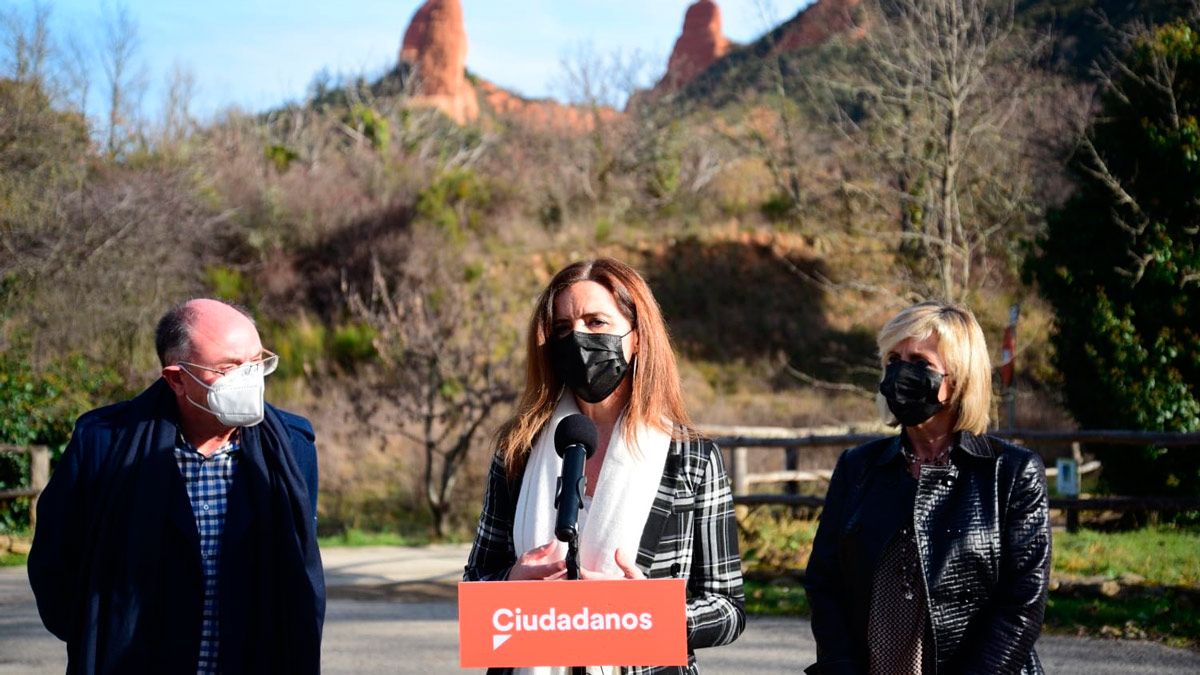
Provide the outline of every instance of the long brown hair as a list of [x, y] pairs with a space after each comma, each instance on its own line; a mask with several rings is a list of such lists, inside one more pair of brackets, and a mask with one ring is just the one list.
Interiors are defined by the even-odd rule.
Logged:
[[524, 467], [535, 437], [551, 418], [563, 386], [555, 374], [550, 360], [547, 342], [553, 334], [554, 304], [559, 292], [580, 281], [593, 281], [603, 286], [612, 294], [619, 310], [637, 332], [638, 348], [634, 361], [631, 397], [625, 412], [624, 438], [633, 446], [637, 427], [648, 424], [674, 435], [676, 425], [690, 429], [690, 422], [684, 406], [676, 361], [662, 313], [645, 280], [630, 266], [610, 257], [574, 262], [557, 273], [539, 297], [529, 325], [526, 343], [526, 385], [516, 413], [498, 432], [498, 447], [510, 478], [515, 477]]

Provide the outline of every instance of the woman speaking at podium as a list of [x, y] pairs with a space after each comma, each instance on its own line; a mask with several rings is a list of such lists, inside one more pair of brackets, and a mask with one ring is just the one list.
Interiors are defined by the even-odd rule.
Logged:
[[[609, 257], [575, 263], [558, 272], [538, 299], [528, 330], [526, 385], [515, 416], [502, 427], [490, 471], [477, 532], [464, 575], [465, 581], [561, 579], [566, 575], [566, 544], [555, 539], [555, 491], [561, 463], [554, 444], [555, 429], [563, 418], [580, 412], [596, 424], [598, 441], [585, 466], [586, 488], [578, 518], [579, 560], [581, 578], [687, 578], [687, 621], [688, 667], [589, 667], [588, 673], [698, 673], [693, 649], [730, 643], [741, 634], [745, 621], [742, 578], [731, 492], [718, 447], [691, 430], [683, 402], [675, 358], [661, 313], [644, 279], [630, 267]], [[549, 673], [560, 669], [519, 670]]]
[[1044, 466], [1035, 453], [985, 435], [990, 411], [991, 369], [982, 331], [970, 310], [947, 303], [927, 302], [904, 309], [881, 329], [877, 341], [883, 371], [879, 389], [888, 419], [901, 427], [900, 434], [844, 451], [833, 473], [807, 570], [806, 583], [818, 661], [807, 670], [810, 674], [1042, 673], [1033, 645], [1040, 634], [1049, 576], [1050, 539]]

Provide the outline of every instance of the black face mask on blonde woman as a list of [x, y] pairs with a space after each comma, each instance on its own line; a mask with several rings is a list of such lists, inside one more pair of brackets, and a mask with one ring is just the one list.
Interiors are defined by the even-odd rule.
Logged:
[[944, 375], [922, 365], [897, 360], [889, 363], [885, 371], [885, 376], [879, 387], [880, 393], [885, 397], [890, 411], [902, 425], [909, 427], [921, 424], [940, 411], [945, 406], [937, 398]]

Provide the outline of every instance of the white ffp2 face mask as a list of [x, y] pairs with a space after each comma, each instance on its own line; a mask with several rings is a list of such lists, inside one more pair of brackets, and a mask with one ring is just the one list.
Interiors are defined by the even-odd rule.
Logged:
[[185, 368], [180, 368], [207, 390], [207, 407], [187, 398], [191, 404], [214, 415], [223, 425], [230, 427], [253, 426], [259, 424], [264, 418], [264, 408], [265, 376], [263, 363], [248, 363], [226, 373], [211, 385], [206, 384]]

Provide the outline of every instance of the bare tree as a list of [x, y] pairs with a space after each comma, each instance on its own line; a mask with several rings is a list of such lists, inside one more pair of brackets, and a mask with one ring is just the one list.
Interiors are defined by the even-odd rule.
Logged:
[[633, 164], [631, 158], [637, 152], [632, 143], [636, 137], [630, 117], [618, 112], [640, 88], [646, 85], [648, 61], [641, 52], [602, 54], [589, 43], [580, 43], [560, 59], [561, 76], [556, 85], [566, 102], [586, 112], [588, 119], [586, 133], [564, 138], [567, 161], [562, 165], [569, 174], [566, 178], [578, 185], [580, 191], [594, 203], [601, 203], [607, 200], [613, 183]]
[[123, 152], [126, 144], [135, 131], [135, 123], [145, 86], [145, 68], [138, 60], [141, 43], [137, 21], [124, 4], [106, 10], [104, 21], [104, 33], [100, 56], [106, 79], [108, 93], [107, 102], [107, 119], [106, 148], [110, 157], [116, 157]]
[[865, 57], [862, 68], [853, 74], [843, 73], [833, 78], [837, 95], [865, 108], [865, 116], [842, 115], [843, 124], [887, 168], [900, 237], [900, 250], [932, 262], [933, 283], [927, 291], [954, 300], [973, 287], [973, 267], [993, 235], [1010, 229], [1026, 217], [1029, 186], [1014, 169], [1021, 134], [1011, 125], [1028, 101], [1032, 57], [1040, 50], [1014, 31], [1012, 0], [875, 0], [867, 15], [869, 21], [862, 47]]
[[[766, 55], [768, 84], [769, 90], [767, 99], [776, 113], [778, 133], [781, 142], [777, 148], [773, 148], [770, 139], [759, 130], [751, 131], [750, 139], [759, 155], [763, 157], [778, 192], [785, 197], [793, 212], [797, 212], [803, 202], [804, 194], [801, 178], [801, 163], [798, 150], [799, 137], [803, 135], [797, 124], [798, 112], [790, 99], [783, 73], [782, 60], [785, 54], [778, 52]], [[766, 26], [769, 35], [772, 27], [780, 25], [778, 12], [770, 0], [756, 0], [755, 4], [761, 21]]]
[[422, 483], [435, 537], [443, 537], [460, 472], [477, 437], [496, 411], [515, 398], [516, 392], [511, 379], [513, 355], [519, 351], [517, 338], [495, 325], [501, 315], [498, 296], [479, 281], [456, 280], [449, 271], [462, 266], [432, 261], [414, 261], [391, 280], [376, 263], [370, 295], [364, 296], [343, 285], [351, 312], [376, 330], [375, 345], [384, 369], [373, 391], [361, 391], [357, 405], [368, 418], [379, 405], [379, 395], [396, 405], [402, 414], [401, 433], [420, 447], [424, 460]]
[[52, 49], [49, 29], [50, 5], [38, 2], [34, 2], [27, 18], [13, 8], [0, 12], [0, 23], [4, 33], [5, 69], [13, 80], [26, 84], [35, 83], [44, 89], [49, 81], [48, 70]]
[[196, 80], [194, 72], [176, 61], [166, 79], [167, 88], [163, 105], [161, 128], [161, 142], [167, 145], [175, 145], [187, 139], [194, 129], [196, 122], [191, 109], [196, 93]]
[[91, 55], [84, 41], [71, 36], [63, 42], [60, 67], [63, 81], [64, 99], [79, 112], [86, 113], [91, 89]]
[[[752, 112], [733, 124], [714, 116], [713, 129], [737, 154], [759, 159], [769, 174], [773, 193], [764, 208], [774, 217], [782, 217], [797, 223], [813, 212], [814, 205], [828, 197], [842, 186], [820, 181], [820, 176], [840, 174], [834, 165], [841, 160], [842, 153], [833, 146], [839, 135], [828, 128], [820, 100], [827, 97], [825, 89], [817, 87], [808, 79], [797, 75], [798, 71], [807, 72], [815, 65], [819, 68], [825, 67], [826, 59], [810, 59], [811, 50], [786, 49], [788, 38], [787, 24], [772, 0], [754, 0], [753, 4], [764, 36], [752, 48], [760, 55], [755, 80], [739, 99], [747, 103]], [[827, 209], [818, 206], [823, 218], [829, 214]], [[830, 29], [836, 31], [840, 26], [831, 25]], [[850, 21], [848, 9], [844, 21]]]

